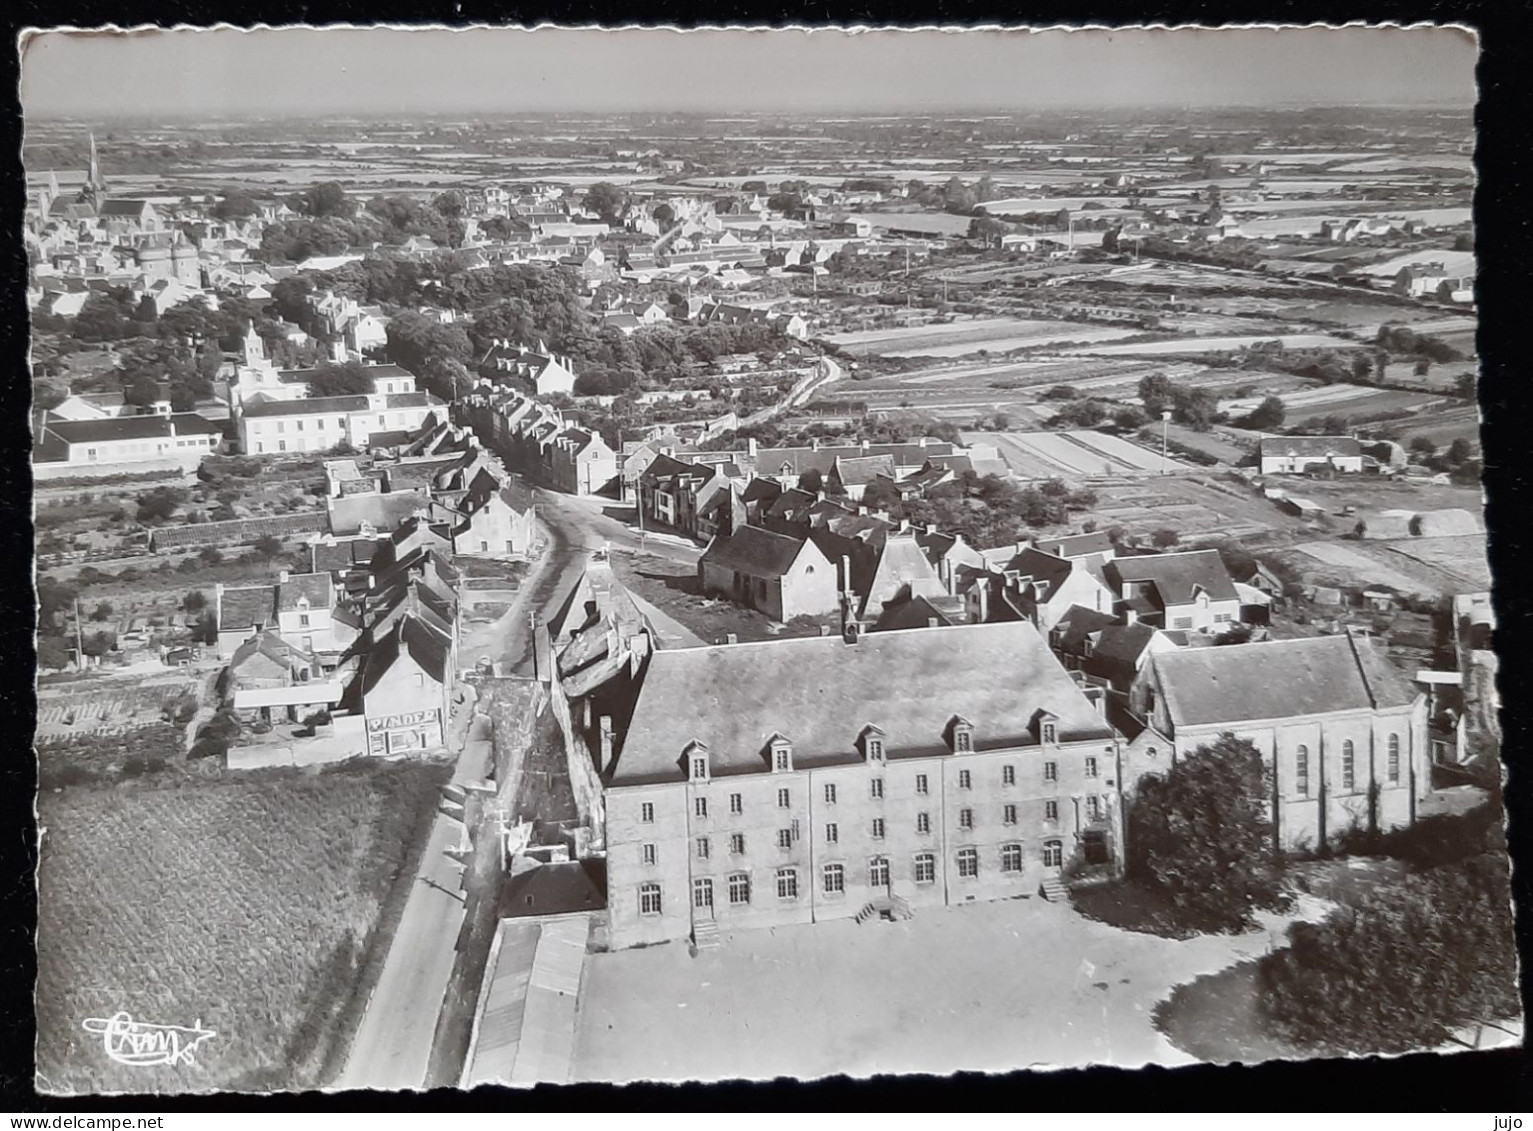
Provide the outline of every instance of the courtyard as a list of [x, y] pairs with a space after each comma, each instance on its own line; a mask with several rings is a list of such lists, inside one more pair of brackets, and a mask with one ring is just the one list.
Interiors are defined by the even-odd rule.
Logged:
[[[1175, 986], [1255, 957], [1280, 944], [1289, 919], [1270, 915], [1250, 934], [1173, 940], [1119, 929], [1084, 918], [1069, 906], [1033, 898], [920, 910], [912, 921], [856, 923], [851, 919], [723, 934], [721, 947], [691, 953], [684, 943], [589, 955], [582, 985], [572, 1079], [581, 1081], [757, 1079], [1046, 1068], [1066, 1068], [1095, 1063], [1180, 1065], [1196, 1062], [1155, 1031], [1153, 1009]], [[1322, 909], [1306, 898], [1300, 914], [1311, 919]]]

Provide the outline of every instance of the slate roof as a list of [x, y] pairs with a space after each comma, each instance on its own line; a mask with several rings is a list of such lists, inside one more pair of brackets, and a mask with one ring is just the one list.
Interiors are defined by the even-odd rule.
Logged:
[[1124, 586], [1132, 582], [1152, 582], [1163, 605], [1184, 604], [1194, 601], [1194, 588], [1201, 587], [1214, 601], [1238, 599], [1238, 595], [1218, 551], [1210, 549], [1166, 554], [1137, 555], [1117, 558], [1104, 566], [1104, 571], [1115, 589], [1123, 596]]
[[1052, 555], [1066, 557], [1076, 557], [1113, 552], [1113, 545], [1107, 533], [1099, 531], [1050, 539], [1040, 540], [1035, 543], [1036, 550]]
[[844, 486], [868, 485], [880, 475], [893, 480], [895, 473], [894, 457], [887, 455], [871, 455], [851, 458], [836, 458], [833, 470], [836, 477]]
[[429, 676], [438, 683], [443, 682], [446, 672], [448, 644], [440, 636], [411, 615], [405, 615], [396, 622], [391, 632], [376, 643], [371, 652], [367, 655], [362, 688], [364, 694], [372, 690], [393, 665], [406, 653]]
[[267, 627], [274, 622], [277, 599], [277, 585], [261, 585], [242, 587], [227, 587], [221, 591], [218, 601], [218, 626], [220, 631], [238, 630]]
[[1417, 695], [1377, 650], [1371, 639], [1344, 635], [1330, 636], [1162, 652], [1151, 659], [1162, 698], [1174, 726], [1235, 723], [1292, 716], [1410, 705]]
[[243, 409], [243, 415], [248, 418], [321, 415], [339, 415], [369, 411], [369, 398], [364, 395], [350, 395], [285, 401], [277, 400], [260, 403], [246, 403]]
[[330, 607], [333, 589], [330, 576], [326, 571], [304, 574], [289, 575], [288, 581], [279, 583], [277, 605], [279, 611], [292, 611], [297, 609], [299, 600], [306, 597], [310, 608], [326, 609]]
[[869, 633], [848, 645], [839, 635], [655, 652], [651, 658], [610, 781], [616, 785], [683, 780], [681, 754], [694, 739], [707, 744], [714, 776], [770, 771], [765, 754], [771, 736], [779, 733], [793, 743], [796, 768], [860, 761], [858, 741], [867, 725], [881, 728], [890, 758], [943, 754], [948, 750], [946, 735], [954, 715], [971, 721], [977, 750], [1035, 745], [1037, 714], [1046, 710], [1057, 717], [1062, 741], [1112, 739], [1109, 726], [1050, 652], [1031, 623], [1013, 623]]
[[311, 543], [311, 565], [314, 571], [336, 571], [347, 570], [370, 563], [380, 544], [377, 539], [346, 538], [330, 543], [322, 541]]
[[229, 665], [235, 672], [258, 654], [281, 666], [285, 671], [290, 670], [295, 659], [302, 664], [312, 664], [314, 658], [309, 654], [285, 641], [280, 635], [273, 631], [265, 631], [246, 640], [232, 654]]
[[544, 864], [511, 876], [502, 886], [499, 905], [500, 918], [554, 915], [601, 909], [606, 906], [606, 860], [595, 859]]
[[887, 605], [872, 631], [881, 632], [930, 627], [929, 621], [935, 618], [940, 626], [950, 626], [962, 623], [962, 601], [958, 598], [915, 596], [909, 600]]
[[747, 485], [742, 494], [743, 501], [748, 503], [758, 501], [771, 501], [782, 495], [784, 490], [782, 486], [774, 480], [757, 477], [753, 477]]
[[387, 394], [385, 398], [386, 407], [391, 410], [396, 409], [445, 405], [445, 402], [428, 392], [422, 391], [415, 392]]
[[196, 413], [177, 413], [167, 417], [155, 414], [147, 415], [112, 417], [96, 420], [65, 421], [61, 420], [46, 422], [46, 428], [71, 445], [116, 441], [196, 435], [220, 434], [223, 430], [220, 425]]
[[742, 526], [730, 533], [717, 535], [710, 543], [700, 560], [700, 565], [708, 565], [760, 578], [779, 578], [786, 574], [798, 556], [806, 539], [775, 533], [757, 526]]

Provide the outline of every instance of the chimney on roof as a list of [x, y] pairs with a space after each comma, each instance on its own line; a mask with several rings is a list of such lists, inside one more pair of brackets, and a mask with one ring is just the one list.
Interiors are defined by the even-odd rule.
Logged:
[[822, 637], [828, 637], [831, 631], [829, 626], [823, 624], [819, 626], [819, 635]]
[[843, 639], [846, 644], [850, 645], [854, 645], [858, 643], [860, 631], [860, 627], [856, 621], [849, 619], [845, 624], [843, 630]]
[[824, 502], [827, 498], [827, 493], [822, 489], [816, 492], [817, 502]]
[[279, 573], [279, 583], [287, 583], [290, 578], [290, 574], [288, 570], [281, 570]]
[[[899, 533], [906, 533], [910, 531], [911, 525], [908, 518], [901, 518], [899, 522]], [[888, 517], [886, 513], [884, 517]]]
[[860, 503], [857, 507], [856, 513], [860, 516], [866, 516], [869, 514], [869, 510], [867, 506]]
[[735, 633], [727, 633], [723, 642], [728, 645], [733, 645], [739, 643], [738, 635]]
[[981, 577], [977, 584], [979, 623], [988, 623], [990, 582], [988, 577]]
[[939, 627], [939, 619], [935, 616], [931, 616], [927, 618], [927, 628], [934, 628]]
[[870, 450], [870, 442], [865, 438], [860, 441], [860, 449], [865, 454]]
[[812, 451], [819, 451], [819, 439], [816, 437], [812, 437], [810, 441], [810, 446]]
[[758, 455], [759, 445], [757, 440], [753, 437], [747, 439], [747, 453], [753, 459]]
[[926, 535], [935, 535], [937, 531], [936, 525], [932, 523], [928, 523], [925, 528]]
[[599, 731], [600, 755], [599, 772], [605, 773], [611, 765], [613, 749], [613, 719], [609, 716], [602, 716], [599, 720]]
[[1130, 606], [1125, 608], [1123, 612], [1123, 618], [1125, 626], [1130, 626], [1136, 624], [1138, 620], [1138, 614], [1136, 610]]

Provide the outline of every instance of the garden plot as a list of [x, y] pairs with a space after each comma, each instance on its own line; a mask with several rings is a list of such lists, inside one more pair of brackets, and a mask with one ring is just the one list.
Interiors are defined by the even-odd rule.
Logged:
[[1288, 424], [1297, 424], [1309, 419], [1332, 415], [1343, 416], [1356, 416], [1401, 411], [1416, 412], [1442, 403], [1442, 399], [1429, 394], [1381, 389], [1364, 390], [1356, 386], [1332, 386], [1331, 389], [1343, 389], [1351, 395], [1312, 400], [1296, 400], [1292, 404], [1284, 397]]
[[[1162, 457], [1121, 438], [1098, 432], [1082, 430], [1065, 432], [1001, 432], [968, 434], [976, 441], [994, 444], [999, 455], [1017, 475], [1025, 478], [1130, 476], [1159, 473], [1162, 469]], [[1172, 459], [1165, 462], [1165, 470], [1173, 472], [1190, 470], [1187, 465]]]
[[1295, 546], [1298, 552], [1336, 570], [1351, 584], [1385, 586], [1399, 592], [1409, 594], [1426, 592], [1431, 588], [1411, 574], [1391, 567], [1366, 553], [1338, 543], [1330, 542], [1312, 542]]
[[1483, 533], [1457, 536], [1417, 538], [1387, 543], [1389, 550], [1441, 572], [1451, 580], [1456, 579], [1463, 588], [1455, 591], [1487, 590], [1492, 582], [1487, 555], [1487, 537]]
[[120, 681], [109, 687], [73, 684], [65, 693], [53, 694], [46, 686], [39, 693], [36, 738], [38, 745], [64, 742], [92, 736], [113, 736], [161, 722], [167, 709], [172, 711], [189, 697], [194, 700], [200, 697], [200, 680], [180, 678], [155, 683]]

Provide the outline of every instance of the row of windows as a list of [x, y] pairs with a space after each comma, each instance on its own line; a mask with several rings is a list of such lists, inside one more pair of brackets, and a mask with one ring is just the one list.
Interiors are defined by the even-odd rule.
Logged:
[[[1353, 740], [1343, 740], [1341, 747], [1340, 764], [1342, 790], [1349, 791], [1356, 789], [1356, 752]], [[1295, 750], [1295, 792], [1303, 797], [1309, 795], [1309, 748], [1301, 743]], [[1399, 735], [1390, 733], [1387, 737], [1386, 776], [1388, 784], [1398, 784], [1400, 780], [1401, 761]]]
[[[1083, 800], [1086, 818], [1095, 821], [1103, 819], [1106, 807], [1101, 796], [1091, 795]], [[789, 849], [799, 837], [799, 822], [795, 818], [789, 827], [778, 829], [776, 842], [779, 848]], [[1009, 803], [1002, 806], [1001, 816], [1003, 825], [1014, 825], [1018, 823], [1018, 805]], [[883, 839], [886, 834], [886, 822], [884, 818], [873, 818], [868, 826], [872, 839]], [[958, 822], [960, 828], [972, 829], [976, 826], [973, 808], [959, 809]], [[729, 836], [730, 852], [737, 855], [746, 852], [744, 833], [734, 833]], [[1046, 800], [1043, 804], [1045, 821], [1056, 822], [1059, 818], [1059, 805], [1057, 800]], [[702, 859], [710, 858], [710, 837], [695, 837], [696, 855]], [[920, 834], [930, 834], [931, 820], [928, 811], [916, 814], [916, 831]], [[824, 841], [831, 843], [839, 843], [839, 823], [826, 823]], [[643, 863], [655, 864], [655, 845], [643, 845]]]
[[[1100, 776], [1100, 764], [1097, 756], [1087, 756], [1084, 760], [1084, 776], [1093, 779]], [[709, 814], [709, 798], [697, 796], [694, 800], [694, 816], [705, 820]], [[1043, 781], [1054, 782], [1058, 781], [1058, 762], [1048, 761], [1042, 764]], [[734, 815], [743, 814], [743, 794], [732, 792], [729, 796], [729, 812]], [[838, 785], [828, 782], [823, 788], [823, 796], [826, 804], [836, 804], [838, 800]], [[919, 795], [928, 795], [930, 791], [929, 775], [917, 774], [915, 781], [915, 792]], [[884, 778], [873, 778], [870, 783], [870, 796], [874, 799], [884, 799]], [[640, 815], [642, 823], [654, 822], [655, 811], [653, 802], [642, 802]], [[1007, 764], [1002, 768], [1002, 784], [1008, 786], [1016, 784], [1015, 766]], [[777, 791], [777, 808], [791, 808], [791, 790], [784, 788]], [[959, 789], [972, 789], [971, 770], [960, 770], [958, 777]], [[701, 776], [700, 770], [695, 776]]]
[[[733, 907], [751, 903], [752, 887], [750, 873], [737, 872], [727, 875], [725, 882], [729, 902]], [[821, 867], [821, 890], [827, 897], [845, 894], [846, 866], [841, 863], [828, 863]], [[775, 889], [778, 900], [795, 900], [799, 894], [798, 868], [782, 867], [775, 870]], [[662, 911], [662, 885], [651, 881], [639, 885], [639, 906], [642, 915], [659, 915]], [[981, 864], [979, 850], [973, 847], [959, 849], [954, 860], [959, 878], [974, 879], [980, 875]], [[1001, 845], [998, 866], [1003, 874], [1020, 873], [1024, 866], [1024, 850], [1020, 842]], [[936, 855], [925, 851], [913, 856], [913, 876], [917, 885], [933, 884], [936, 879]], [[868, 885], [874, 888], [889, 887], [891, 874], [889, 858], [880, 856], [868, 861]], [[692, 880], [693, 906], [700, 909], [714, 907], [714, 879], [704, 877]], [[1063, 846], [1060, 840], [1048, 840], [1042, 845], [1041, 860], [1045, 867], [1060, 867], [1063, 859]]]

